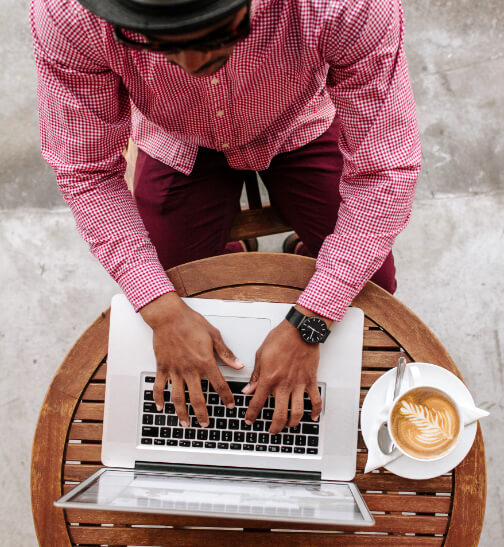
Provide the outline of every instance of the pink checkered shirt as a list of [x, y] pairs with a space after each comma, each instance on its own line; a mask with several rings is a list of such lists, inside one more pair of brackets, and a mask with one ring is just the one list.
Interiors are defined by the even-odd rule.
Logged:
[[397, 235], [409, 222], [416, 180], [420, 167], [420, 146], [414, 104], [403, 48], [403, 15], [400, 0], [252, 0], [250, 36], [236, 46], [227, 64], [214, 75], [195, 80], [160, 54], [128, 50], [114, 40], [111, 26], [84, 9], [76, 0], [32, 0], [31, 18], [38, 82], [42, 153], [56, 172], [58, 185], [75, 218], [79, 230], [93, 252], [137, 309], [172, 289], [124, 181], [125, 160], [121, 154], [130, 136], [145, 152], [187, 175], [191, 172], [199, 146], [223, 151], [231, 168], [264, 170], [275, 155], [301, 147], [322, 134], [330, 126], [335, 114], [341, 119], [340, 148], [345, 159], [340, 191], [343, 199], [334, 233], [327, 237], [318, 256], [315, 274], [297, 302], [326, 317], [339, 321], [352, 300], [385, 259]]

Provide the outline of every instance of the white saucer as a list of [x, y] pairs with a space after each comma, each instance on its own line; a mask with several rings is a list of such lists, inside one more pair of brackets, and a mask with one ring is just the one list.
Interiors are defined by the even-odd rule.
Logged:
[[[450, 454], [438, 460], [430, 462], [423, 462], [411, 459], [404, 455], [384, 466], [389, 471], [399, 476], [411, 479], [427, 479], [436, 477], [448, 472], [458, 465], [465, 457], [471, 448], [477, 431], [477, 422], [465, 426], [457, 446]], [[471, 394], [463, 382], [446, 369], [432, 364], [424, 363], [409, 364], [407, 368], [416, 367], [420, 378], [415, 383], [421, 385], [444, 388], [462, 406], [472, 407], [474, 402]], [[395, 381], [396, 373], [395, 369], [391, 369], [377, 380], [370, 389], [363, 402], [361, 413], [361, 428], [364, 441], [368, 445], [369, 434], [376, 411], [392, 392], [391, 384]], [[409, 372], [405, 374], [405, 385], [403, 389], [414, 386]]]

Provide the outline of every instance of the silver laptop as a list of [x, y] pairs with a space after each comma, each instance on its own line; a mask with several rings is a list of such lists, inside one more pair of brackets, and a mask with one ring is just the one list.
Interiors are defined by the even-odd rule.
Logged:
[[341, 322], [333, 324], [329, 338], [320, 348], [318, 380], [323, 405], [319, 422], [313, 422], [310, 416], [311, 404], [306, 394], [304, 416], [297, 428], [286, 428], [276, 436], [268, 433], [274, 409], [274, 398], [269, 397], [254, 424], [245, 424], [245, 413], [251, 398], [240, 391], [248, 382], [254, 365], [255, 353], [271, 329], [283, 320], [292, 304], [187, 298], [185, 302], [219, 329], [226, 344], [246, 366], [238, 372], [216, 360], [235, 397], [235, 409], [226, 409], [206, 378], [202, 380], [210, 421], [208, 428], [199, 427], [186, 394], [191, 424], [184, 428], [179, 424], [171, 398], [170, 386], [165, 387], [163, 411], [157, 411], [153, 399], [153, 388], [156, 366], [152, 343], [152, 331], [123, 295], [117, 295], [112, 299], [102, 450], [102, 462], [108, 467], [98, 471], [55, 503], [63, 507], [209, 516], [349, 525], [373, 525], [374, 520], [352, 480], [356, 470], [357, 437], [364, 312], [356, 308], [349, 308]]

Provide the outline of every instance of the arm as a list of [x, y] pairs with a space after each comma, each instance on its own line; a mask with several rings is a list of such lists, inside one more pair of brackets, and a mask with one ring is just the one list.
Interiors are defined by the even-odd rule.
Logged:
[[[344, 157], [344, 170], [340, 185], [342, 200], [334, 233], [327, 237], [317, 258], [316, 271], [297, 303], [297, 309], [306, 315], [319, 315], [330, 326], [331, 320], [341, 320], [349, 304], [384, 261], [396, 236], [406, 225], [410, 216], [416, 180], [420, 166], [420, 146], [414, 105], [403, 48], [403, 20], [399, 0], [370, 0], [364, 1], [331, 2], [319, 39], [320, 52], [329, 65], [327, 85], [341, 122], [340, 148]], [[275, 395], [275, 410], [270, 433], [278, 433], [285, 425], [296, 426], [302, 415], [303, 394], [307, 391], [312, 401], [312, 418], [316, 419], [320, 412], [320, 399], [316, 385], [316, 374], [319, 358], [319, 348], [303, 342], [295, 328], [284, 320], [267, 338], [257, 354], [255, 369], [246, 393], [256, 392], [247, 412], [247, 420], [254, 421], [270, 392]]]

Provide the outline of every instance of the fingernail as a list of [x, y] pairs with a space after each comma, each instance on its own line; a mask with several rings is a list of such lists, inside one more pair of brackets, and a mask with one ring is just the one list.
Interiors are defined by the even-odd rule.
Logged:
[[311, 418], [315, 421], [318, 421], [319, 420], [319, 416], [318, 416]]
[[242, 390], [241, 389], [242, 393], [248, 393], [250, 390], [250, 384], [247, 384]]
[[209, 423], [210, 422], [202, 422], [200, 423], [201, 427], [205, 428], [208, 427]]
[[188, 422], [184, 420], [183, 420], [180, 422], [183, 427], [187, 427], [188, 426]]
[[235, 403], [234, 402], [227, 405], [225, 406], [229, 409], [233, 409], [235, 407]]
[[246, 418], [245, 422], [247, 425], [251, 425], [254, 423], [250, 420], [247, 420]]
[[235, 364], [241, 368], [245, 368], [243, 367], [245, 366], [243, 362], [242, 362], [237, 358], [235, 358]]
[[156, 407], [158, 411], [160, 411], [164, 408], [163, 407], [162, 405], [156, 404]]

